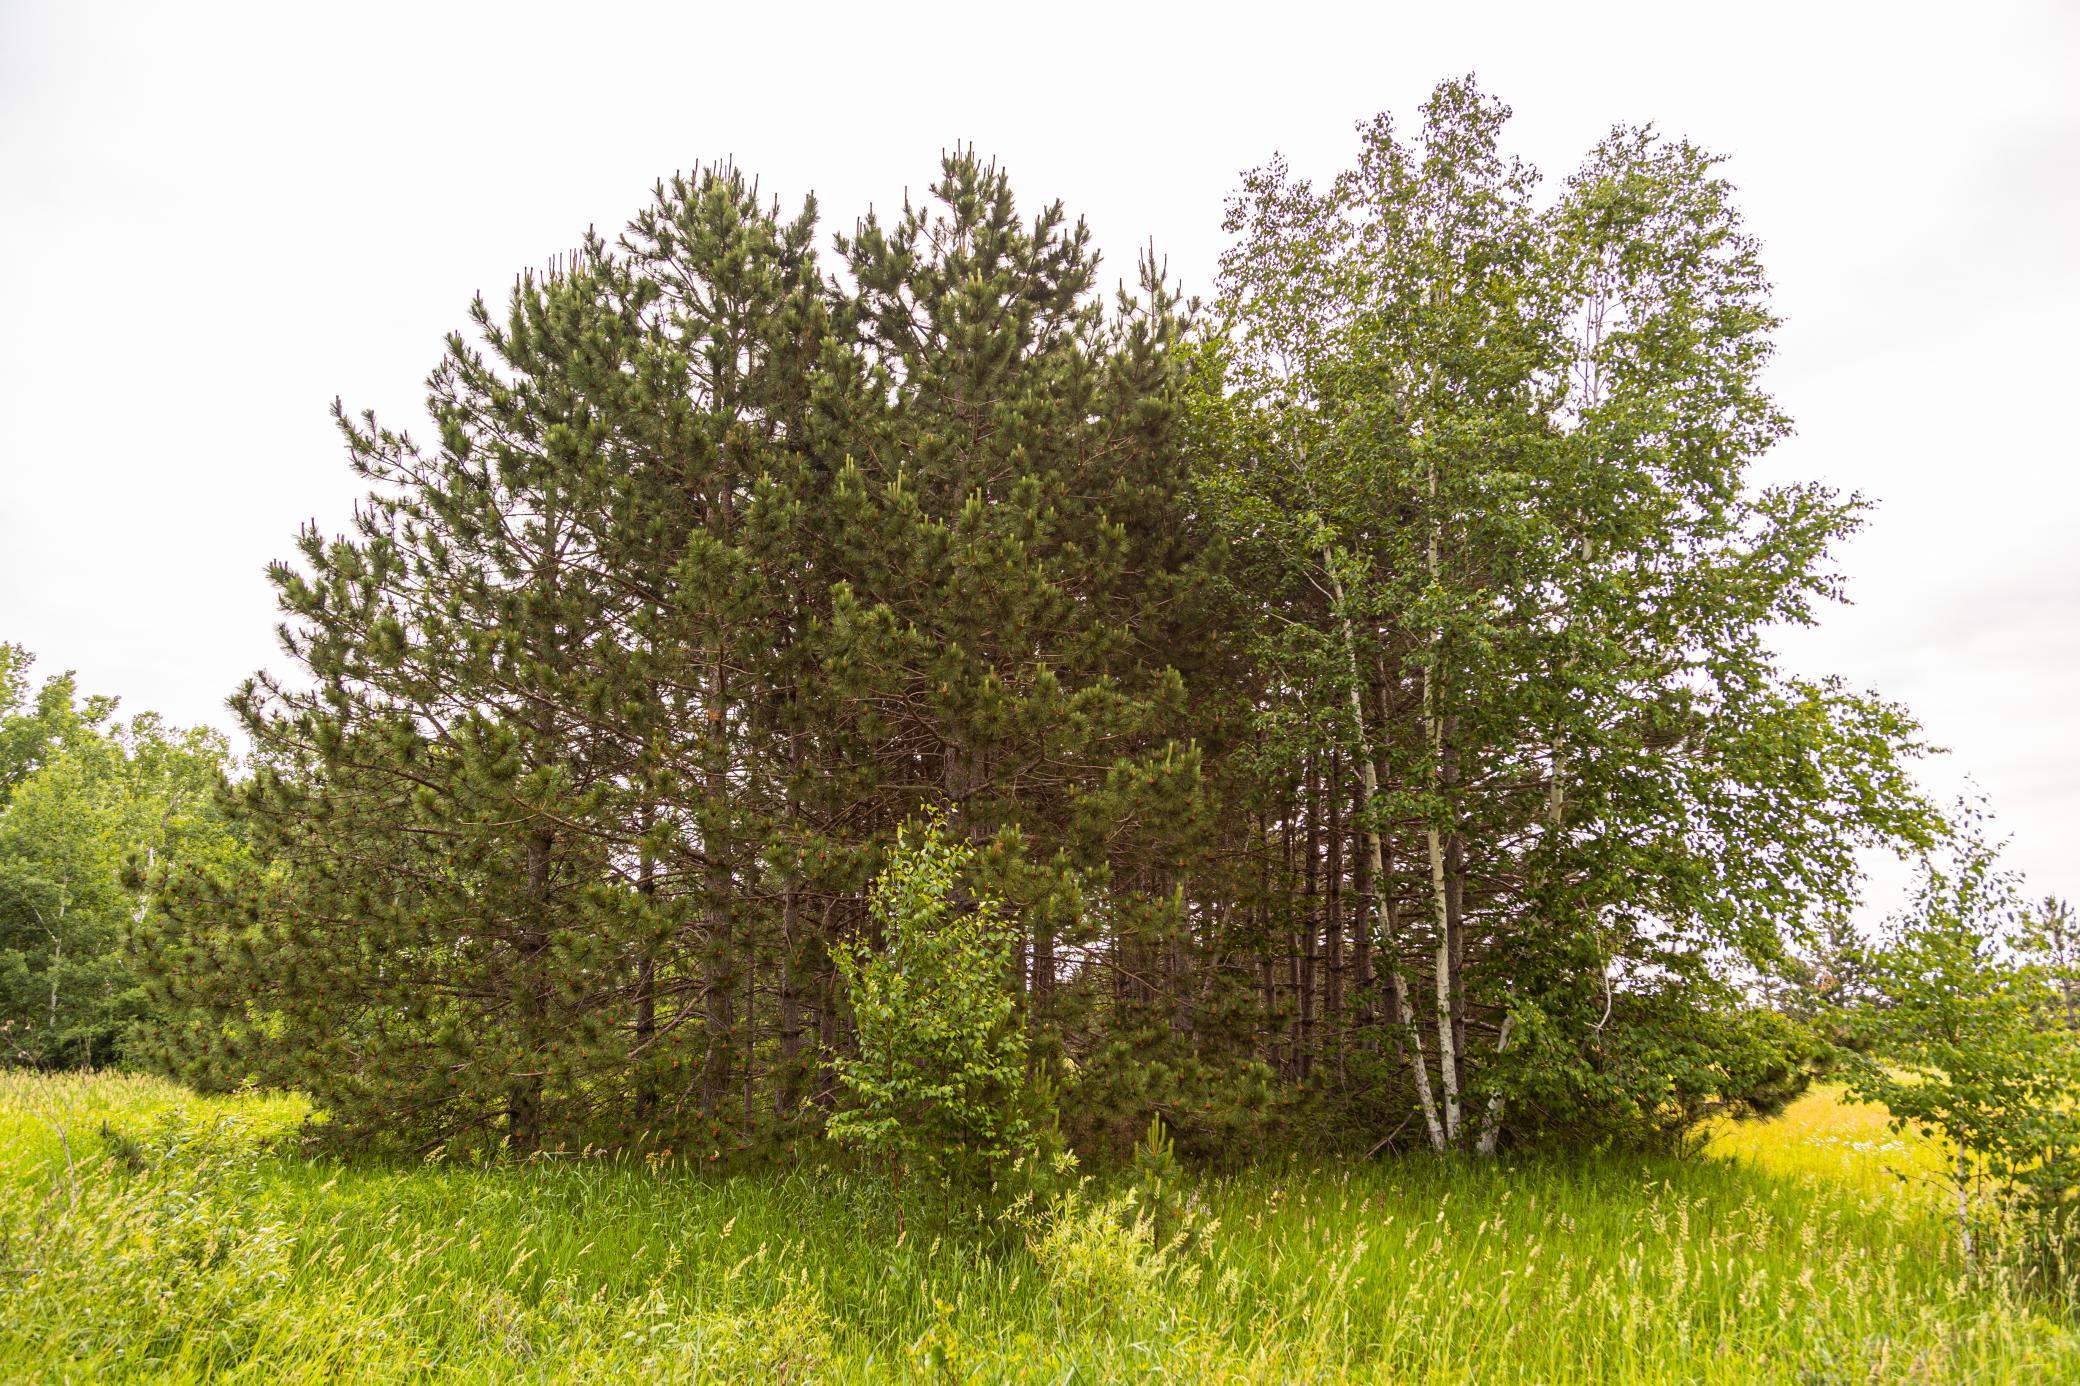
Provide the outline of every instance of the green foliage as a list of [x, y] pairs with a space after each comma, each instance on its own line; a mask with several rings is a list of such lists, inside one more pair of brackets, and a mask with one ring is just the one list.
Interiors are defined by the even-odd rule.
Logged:
[[1823, 1048], [1809, 1026], [1783, 1014], [1755, 1007], [1735, 989], [1706, 979], [1665, 978], [1657, 985], [1640, 984], [1614, 991], [1610, 1017], [1586, 1047], [1526, 1005], [1517, 1009], [1516, 1043], [1521, 1045], [1512, 1097], [1526, 1107], [1520, 1128], [1536, 1145], [1580, 1149], [1635, 1148], [1674, 1153], [1687, 1149], [1701, 1126], [1714, 1118], [1772, 1117], [1807, 1089]]
[[1809, 938], [1791, 948], [1758, 976], [1758, 991], [1771, 1010], [1811, 1027], [1817, 1042], [1813, 1065], [1816, 1071], [1833, 1073], [1848, 1053], [1868, 1047], [1869, 1039], [1854, 1022], [1857, 1009], [1871, 999], [1869, 976], [1870, 945], [1847, 915], [1829, 919]]
[[2019, 1198], [2057, 1218], [2080, 1193], [2080, 1045], [2052, 1004], [2056, 994], [2044, 964], [2014, 951], [2024, 937], [2016, 881], [1999, 865], [1996, 845], [1986, 839], [1984, 810], [1968, 802], [1959, 806], [1943, 854], [1924, 859], [1920, 889], [1910, 911], [1894, 919], [1869, 961], [1871, 1000], [1855, 1017], [1869, 1048], [1847, 1072], [1855, 1096], [1885, 1105], [1895, 1126], [1942, 1139], [1954, 1154], [1943, 1175], [1955, 1199], [1960, 1236], [1969, 1250], [1977, 1221], [1998, 1216], [2000, 1204]]
[[1170, 1250], [1158, 1241], [1150, 1214], [1130, 1192], [1095, 1198], [1086, 1183], [1068, 1191], [1051, 1207], [1026, 1247], [1053, 1293], [1070, 1332], [1085, 1331], [1098, 1323], [1141, 1324], [1161, 1308], [1166, 1279], [1172, 1270]]
[[971, 872], [1021, 929], [1011, 987], [1041, 1069], [1114, 1029], [1109, 1000], [1088, 987], [1056, 1006], [1057, 958], [1115, 947], [1136, 962], [1173, 940], [1181, 880], [1205, 845], [1201, 760], [1181, 673], [1202, 619], [1199, 550], [1175, 428], [1183, 308], [1150, 268], [1143, 297], [1101, 298], [1088, 233], [1054, 205], [1021, 219], [1004, 172], [966, 150], [946, 157], [926, 199], [840, 240], [849, 283], [818, 269], [813, 202], [789, 218], [729, 165], [668, 181], [614, 243], [589, 235], [573, 255], [519, 278], [501, 311], [479, 300], [430, 377], [428, 439], [340, 412], [350, 464], [376, 487], [347, 537], [308, 534], [273, 574], [298, 679], [257, 678], [236, 701], [258, 761], [236, 804], [266, 869], [180, 873], [160, 894], [141, 948], [172, 1020], [155, 1033], [155, 1062], [220, 1089], [255, 1075], [317, 1096], [340, 1144], [405, 1150], [638, 1146], [768, 1158], [822, 1125], [850, 1042], [833, 947], [870, 929], [869, 875], [920, 804], [952, 801], [980, 852]]
[[[1232, 204], [1217, 315], [1186, 299], [1153, 256], [1108, 300], [1088, 230], [1055, 201], [1021, 209], [1005, 170], [965, 148], [944, 154], [927, 192], [835, 239], [843, 274], [819, 261], [815, 203], [790, 214], [729, 164], [670, 179], [612, 241], [599, 235], [471, 313], [430, 374], [425, 436], [340, 411], [349, 464], [374, 487], [346, 536], [306, 533], [273, 575], [295, 677], [259, 676], [236, 700], [256, 761], [233, 801], [252, 860], [174, 864], [136, 934], [154, 1008], [150, 1059], [208, 1088], [256, 1079], [310, 1092], [339, 1145], [415, 1152], [673, 1149], [749, 1166], [831, 1127], [928, 1181], [955, 1174], [952, 1131], [975, 1134], [969, 1181], [1026, 1137], [983, 1119], [1044, 1079], [1079, 1150], [1122, 1159], [1156, 1115], [1186, 1160], [1236, 1164], [1276, 1149], [1658, 1144], [1714, 1111], [1770, 1107], [1798, 1086], [1797, 1036], [1743, 1014], [1734, 987], [1848, 917], [1861, 847], [1922, 836], [1929, 820], [1904, 771], [1920, 741], [1904, 711], [1838, 683], [1791, 678], [1767, 638], [1838, 595], [1828, 555], [1864, 512], [1818, 485], [1762, 486], [1756, 465], [1789, 424], [1762, 386], [1774, 324], [1759, 255], [1712, 155], [1639, 127], [1614, 131], [1550, 200], [1502, 142], [1507, 108], [1460, 80], [1439, 85], [1415, 127], [1369, 121], [1354, 165], [1322, 190], [1262, 168]], [[923, 805], [959, 814], [961, 900], [891, 929], [873, 878]], [[949, 1015], [913, 1015], [894, 1000], [909, 986], [946, 989]], [[10, 730], [32, 761], [51, 735]]]
[[2057, 897], [2046, 897], [2022, 915], [2014, 944], [2020, 957], [2036, 967], [2049, 992], [2045, 999], [2047, 1013], [2039, 1025], [2061, 1026], [2070, 1031], [2080, 1031], [2080, 925], [2069, 903]]
[[[1221, 286], [1226, 335], [1209, 344], [1193, 416], [1201, 434], [1205, 506], [1232, 548], [1231, 576], [1264, 691], [1256, 710], [1263, 848], [1313, 879], [1326, 805], [1348, 804], [1373, 888], [1378, 985], [1370, 1046], [1401, 1056], [1421, 1123], [1435, 1149], [1488, 1149], [1599, 1110], [1655, 1116], [1715, 1086], [1688, 1055], [1709, 1048], [1727, 984], [1846, 912], [1856, 897], [1859, 847], [1924, 837], [1930, 817], [1906, 774], [1919, 734], [1902, 709], [1833, 682], [1794, 678], [1768, 645], [1773, 623], [1807, 623], [1836, 592], [1827, 554], [1861, 523], [1862, 504], [1814, 484], [1761, 485], [1755, 466], [1790, 424], [1762, 387], [1774, 324], [1761, 262], [1714, 155], [1641, 126], [1614, 129], [1545, 206], [1536, 199], [1537, 172], [1503, 148], [1508, 109], [1468, 80], [1441, 82], [1409, 130], [1384, 115], [1364, 126], [1356, 162], [1324, 189], [1293, 178], [1280, 161], [1251, 172], [1230, 206]], [[1347, 778], [1326, 794], [1314, 788], [1324, 764]], [[1680, 1041], [1658, 1036], [1685, 1007]]]
[[1131, 1159], [1149, 1121], [1162, 1120], [1168, 1138], [1180, 1143], [1185, 1157], [1200, 1164], [1236, 1167], [1275, 1149], [1280, 1134], [1276, 1128], [1282, 1087], [1275, 1071], [1261, 1059], [1233, 1052], [1220, 1025], [1243, 1026], [1243, 1019], [1216, 1011], [1197, 1047], [1187, 1047], [1170, 1024], [1157, 1021], [1122, 1027], [1104, 1036], [1102, 1046], [1083, 1050], [1064, 1101], [1063, 1127], [1076, 1148], [1108, 1161]]
[[1028, 1044], [1010, 985], [1015, 931], [992, 898], [964, 896], [962, 877], [976, 853], [949, 835], [942, 819], [903, 829], [869, 897], [879, 940], [845, 940], [833, 950], [858, 1035], [858, 1050], [838, 1070], [853, 1103], [829, 1119], [828, 1134], [887, 1163], [898, 1179], [969, 1196], [987, 1188], [1016, 1161], [1036, 1154], [1039, 1118], [1027, 1079]]
[[753, 884], [768, 867], [756, 829], [766, 805], [737, 795], [757, 740], [730, 682], [772, 616], [751, 547], [764, 516], [752, 483], [791, 475], [776, 431], [809, 407], [797, 353], [817, 354], [820, 296], [807, 218], [785, 221], [740, 172], [720, 166], [662, 187], [618, 249], [594, 237], [546, 273], [520, 276], [501, 314], [480, 299], [428, 381], [435, 445], [340, 412], [351, 465], [377, 486], [349, 538], [302, 535], [300, 562], [273, 569], [290, 651], [308, 678], [254, 680], [236, 701], [259, 762], [236, 803], [268, 866], [242, 874], [185, 873], [162, 891], [144, 951], [177, 1018], [159, 1034], [158, 1061], [211, 1087], [255, 1076], [312, 1093], [332, 1115], [335, 1140], [411, 1150], [639, 1144], [740, 1153], [762, 1132], [738, 1081], [752, 1059], [746, 953], [767, 969], [791, 910]]
[[242, 837], [221, 811], [219, 789], [230, 760], [227, 742], [213, 731], [170, 729], [150, 712], [117, 723], [113, 698], [80, 698], [70, 674], [52, 677], [30, 698], [25, 677], [30, 658], [16, 646], [0, 647], [0, 818], [0, 1060], [46, 1066], [106, 1066], [123, 1053], [136, 1025], [156, 1012], [126, 953], [126, 938], [144, 906], [143, 886], [160, 869], [218, 867], [243, 859]]
[[1138, 1216], [1146, 1218], [1153, 1245], [1172, 1252], [1212, 1233], [1204, 1207], [1177, 1158], [1176, 1145], [1160, 1115], [1152, 1116], [1145, 1137], [1135, 1148], [1132, 1166], [1134, 1207]]

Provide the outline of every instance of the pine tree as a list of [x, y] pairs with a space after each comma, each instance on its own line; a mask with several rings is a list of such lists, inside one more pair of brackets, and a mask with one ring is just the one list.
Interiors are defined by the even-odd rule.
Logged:
[[[800, 874], [784, 844], [788, 754], [784, 713], [805, 585], [794, 559], [801, 495], [814, 489], [812, 398], [831, 328], [813, 251], [814, 203], [788, 221], [739, 170], [722, 165], [663, 186], [621, 239], [632, 273], [656, 289], [646, 318], [675, 371], [664, 393], [672, 428], [654, 450], [657, 464], [632, 472], [612, 566], [636, 582], [637, 609], [627, 646], [643, 667], [628, 707], [639, 744], [638, 824], [647, 834], [640, 889], [691, 910], [674, 963], [640, 962], [639, 1045], [690, 1025], [702, 1045], [692, 1100], [714, 1136], [732, 1126], [748, 1141], [760, 1035], [759, 988], [791, 941], [771, 937], [799, 923]], [[777, 965], [779, 989], [788, 995], [792, 968], [783, 958]]]
[[[858, 725], [889, 794], [881, 823], [931, 801], [950, 805], [979, 856], [978, 887], [1002, 898], [1026, 927], [1019, 969], [1037, 1062], [1054, 1065], [1072, 1044], [1090, 1058], [1109, 1027], [1139, 1026], [1134, 1007], [1162, 992], [1184, 927], [1184, 877], [1199, 850], [1205, 802], [1181, 663], [1206, 663], [1200, 547], [1178, 443], [1186, 308], [1145, 263], [1140, 294], [1105, 311], [1086, 230], [1054, 204], [1022, 223], [1005, 172], [961, 151], [945, 158], [931, 198], [886, 226], [870, 215], [841, 245], [854, 278], [847, 309], [878, 390], [858, 393], [850, 467], [840, 478], [832, 571], [843, 576], [831, 624], [832, 695], [865, 712]], [[1145, 1107], [1122, 1118], [1130, 1141], [1146, 1122]], [[1063, 958], [1079, 959], [1070, 995]], [[1087, 931], [1100, 918], [1113, 929], [1109, 939]]]
[[632, 436], [614, 413], [623, 381], [645, 377], [643, 308], [595, 239], [545, 274], [522, 275], [499, 322], [479, 298], [471, 313], [481, 346], [454, 335], [428, 386], [439, 447], [425, 451], [410, 436], [337, 411], [354, 468], [375, 485], [350, 539], [303, 534], [303, 569], [277, 564], [284, 648], [309, 674], [307, 688], [262, 676], [235, 702], [261, 762], [238, 804], [271, 869], [236, 881], [192, 879], [169, 893], [165, 980], [177, 999], [207, 1008], [188, 1036], [202, 1073], [226, 1081], [249, 1072], [313, 1092], [343, 1136], [426, 1144], [500, 1136], [522, 1152], [585, 1129], [627, 1049], [611, 1022], [627, 986], [605, 966], [643, 921], [607, 872], [622, 834], [622, 758], [594, 717], [619, 691], [603, 679], [601, 652], [618, 642], [623, 603], [601, 564], [601, 534]]

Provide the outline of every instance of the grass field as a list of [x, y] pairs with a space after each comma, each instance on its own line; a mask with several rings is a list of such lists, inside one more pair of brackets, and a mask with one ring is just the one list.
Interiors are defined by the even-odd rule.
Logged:
[[1965, 1275], [1930, 1194], [1887, 1173], [1929, 1157], [1885, 1130], [1882, 1115], [1816, 1091], [1776, 1121], [1721, 1130], [1702, 1158], [1483, 1168], [1416, 1159], [1339, 1168], [1263, 1168], [1199, 1186], [1217, 1225], [1194, 1248], [1161, 1255], [1125, 1229], [1097, 1188], [1050, 1235], [1006, 1236], [989, 1245], [897, 1236], [869, 1190], [826, 1171], [725, 1179], [611, 1161], [546, 1161], [527, 1167], [390, 1166], [311, 1160], [280, 1147], [305, 1112], [293, 1097], [204, 1099], [147, 1077], [0, 1075], [0, 1380], [859, 1380], [1598, 1381], [2080, 1381], [2080, 1341], [2066, 1324], [1997, 1282]]

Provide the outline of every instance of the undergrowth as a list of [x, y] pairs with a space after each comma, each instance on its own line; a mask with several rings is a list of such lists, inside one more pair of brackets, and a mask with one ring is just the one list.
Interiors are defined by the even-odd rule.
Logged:
[[264, 1095], [206, 1099], [146, 1077], [0, 1074], [0, 1380], [827, 1380], [1632, 1381], [1994, 1381], [2080, 1379], [2080, 1344], [2054, 1309], [1961, 1264], [1940, 1211], [1917, 1185], [1888, 1173], [1921, 1157], [1873, 1114], [1816, 1091], [1777, 1120], [1722, 1131], [1703, 1158], [1482, 1165], [1415, 1159], [1324, 1168], [1291, 1163], [1193, 1181], [1191, 1228], [1158, 1236], [1144, 1190], [1127, 1181], [1086, 1181], [1044, 1211], [1028, 1207], [994, 1239], [897, 1232], [875, 1187], [823, 1167], [719, 1179], [655, 1162], [574, 1158], [486, 1168], [311, 1160], [288, 1138], [307, 1113], [298, 1098]]

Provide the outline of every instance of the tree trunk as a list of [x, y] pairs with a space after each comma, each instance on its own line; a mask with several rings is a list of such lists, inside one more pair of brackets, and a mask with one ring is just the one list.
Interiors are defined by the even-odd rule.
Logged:
[[1371, 814], [1378, 791], [1377, 764], [1363, 708], [1362, 685], [1355, 633], [1345, 603], [1345, 594], [1330, 551], [1325, 547], [1322, 554], [1343, 633], [1350, 676], [1349, 701], [1359, 757], [1368, 869], [1386, 931], [1384, 963], [1389, 972], [1395, 1026], [1410, 1040], [1410, 1061], [1420, 1109], [1434, 1149], [1442, 1151], [1449, 1146], [1430, 1083], [1419, 1029], [1414, 1022], [1398, 950], [1399, 931], [1391, 896], [1380, 834]]
[[1304, 1082], [1312, 1074], [1315, 1044], [1316, 954], [1320, 922], [1321, 883], [1320, 878], [1320, 770], [1318, 760], [1310, 757], [1305, 771], [1306, 790], [1303, 808], [1306, 819], [1302, 922], [1295, 953], [1297, 1020], [1297, 1053], [1296, 1076]]
[[1323, 1001], [1323, 1023], [1329, 1043], [1335, 1047], [1337, 1076], [1341, 1077], [1345, 1030], [1345, 961], [1342, 916], [1344, 860], [1343, 823], [1340, 754], [1331, 751], [1326, 779], [1326, 893], [1324, 915], [1324, 961], [1326, 974]]
[[[1352, 955], [1351, 986], [1357, 998], [1356, 1023], [1360, 1033], [1360, 1044], [1369, 1052], [1375, 1048], [1375, 1037], [1372, 1032], [1375, 1021], [1372, 963], [1372, 927], [1367, 912], [1377, 888], [1370, 873], [1367, 853], [1360, 851], [1355, 836], [1351, 844], [1354, 907], [1351, 927]], [[1361, 816], [1365, 805], [1364, 790], [1361, 783], [1354, 789], [1350, 824], [1354, 834], [1362, 834]]]
[[[837, 1064], [840, 1040], [837, 1007], [837, 975], [826, 954], [826, 960], [818, 975], [817, 1041], [820, 1067], [814, 1101], [827, 1112], [835, 1107], [839, 1084]], [[826, 930], [825, 941], [828, 946], [830, 935]]]
[[1968, 1160], [1964, 1151], [1960, 1148], [1955, 1159], [1956, 1207], [1961, 1249], [1964, 1257], [1968, 1262], [1976, 1251], [1970, 1223], [1969, 1176]]
[[1451, 999], [1451, 943], [1448, 919], [1445, 863], [1441, 832], [1434, 826], [1425, 831], [1430, 868], [1432, 912], [1437, 935], [1434, 969], [1436, 1023], [1440, 1055], [1440, 1078], [1442, 1086], [1444, 1131], [1447, 1144], [1457, 1144], [1460, 1127], [1458, 1068]]
[[711, 937], [703, 967], [703, 1020], [706, 1040], [701, 1081], [701, 1102], [703, 1113], [712, 1118], [718, 1116], [730, 1089], [734, 1054], [735, 985], [727, 944], [711, 922]]
[[801, 1074], [800, 1068], [801, 1028], [797, 973], [800, 943], [798, 938], [799, 888], [791, 882], [785, 888], [783, 899], [778, 1005], [779, 1072], [775, 1088], [775, 1116], [783, 1121], [791, 1119], [800, 1106]]
[[516, 968], [521, 1016], [519, 1054], [524, 1068], [509, 1080], [507, 1098], [508, 1138], [514, 1151], [525, 1154], [539, 1150], [541, 1141], [543, 1081], [539, 1068], [547, 1016], [542, 986], [537, 971], [548, 948], [549, 934], [547, 919], [548, 885], [552, 840], [547, 833], [537, 831], [529, 837], [526, 849], [526, 897], [532, 918], [519, 937], [521, 955]]
[[[1504, 1106], [1502, 1092], [1493, 1089], [1489, 1095], [1476, 1147], [1477, 1153], [1484, 1157], [1492, 1156], [1497, 1148], [1501, 1127], [1501, 1119]], [[1506, 1051], [1514, 1018], [1505, 1014], [1498, 1032], [1495, 1052], [1498, 1056]]]
[[1459, 1062], [1458, 1085], [1461, 1092], [1467, 1091], [1469, 1050], [1467, 1031], [1465, 884], [1465, 856], [1463, 835], [1455, 831], [1446, 838], [1446, 899], [1450, 965], [1450, 997], [1454, 1052]]
[[1028, 988], [1028, 1025], [1033, 1048], [1037, 1052], [1043, 1052], [1043, 1039], [1051, 1022], [1055, 982], [1056, 945], [1052, 918], [1044, 909], [1035, 911], [1031, 942], [1030, 977]]
[[[655, 902], [655, 862], [648, 845], [648, 837], [653, 825], [651, 814], [646, 811], [642, 820], [644, 844], [640, 850], [637, 890], [645, 905], [645, 933], [640, 945], [641, 953], [637, 966], [633, 1047], [644, 1069], [655, 1059], [649, 1052], [656, 1033], [655, 980], [655, 945], [649, 934], [648, 910]], [[656, 1107], [656, 1092], [646, 1075], [639, 1081], [634, 1097], [634, 1114], [637, 1123], [648, 1122]]]
[[[1437, 936], [1434, 972], [1436, 1017], [1440, 1056], [1444, 1127], [1448, 1143], [1457, 1145], [1460, 1133], [1460, 1068], [1454, 1021], [1454, 970], [1443, 833], [1433, 818], [1425, 832], [1430, 868], [1433, 918]], [[1446, 791], [1443, 762], [1445, 753], [1444, 720], [1439, 707], [1438, 672], [1442, 650], [1442, 630], [1433, 631], [1422, 669], [1422, 724], [1429, 751], [1431, 788], [1442, 797]], [[1434, 460], [1426, 473], [1432, 518], [1425, 566], [1433, 587], [1441, 580], [1442, 517], [1437, 513], [1438, 479]]]
[[[730, 914], [731, 877], [726, 859], [732, 847], [720, 827], [728, 812], [731, 791], [728, 781], [728, 669], [719, 633], [710, 660], [704, 710], [702, 850], [704, 898], [703, 1020], [705, 1047], [701, 1079], [701, 1110], [712, 1120], [718, 1118], [730, 1089], [734, 1054], [735, 986], [733, 941]], [[726, 510], [721, 524], [727, 528]]]
[[758, 991], [761, 961], [756, 931], [746, 928], [743, 940], [744, 951], [740, 974], [743, 978], [742, 1069], [742, 1107], [740, 1129], [746, 1140], [753, 1129], [755, 1120], [755, 1089], [757, 1078], [757, 1044], [759, 1032]]

